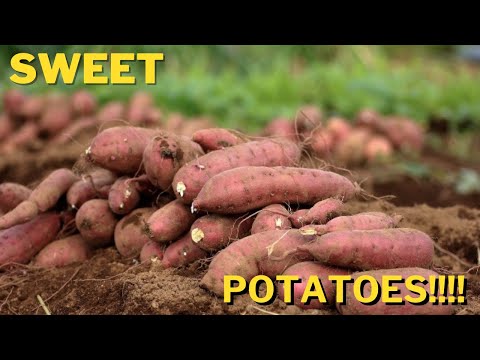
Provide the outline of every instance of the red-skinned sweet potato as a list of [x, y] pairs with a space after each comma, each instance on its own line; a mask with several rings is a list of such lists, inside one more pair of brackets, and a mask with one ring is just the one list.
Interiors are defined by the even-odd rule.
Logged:
[[77, 209], [84, 203], [89, 200], [97, 198], [106, 199], [110, 191], [111, 185], [116, 181], [117, 177], [114, 173], [105, 169], [99, 168], [92, 171], [91, 173], [82, 175], [82, 179], [75, 182], [68, 190], [66, 196], [68, 204], [73, 208]]
[[157, 260], [161, 261], [163, 258], [165, 252], [166, 246], [165, 244], [160, 244], [154, 241], [147, 241], [149, 242], [145, 243], [140, 252], [140, 259], [141, 263], [144, 263], [149, 262], [156, 258]]
[[63, 267], [71, 264], [80, 263], [88, 260], [92, 253], [89, 245], [79, 234], [51, 242], [38, 253], [33, 262], [34, 265], [42, 268]]
[[221, 128], [210, 128], [196, 131], [192, 136], [192, 140], [200, 145], [205, 152], [208, 152], [222, 149], [243, 143], [246, 141], [242, 139], [229, 130]]
[[126, 107], [123, 103], [116, 101], [111, 101], [104, 105], [98, 112], [96, 116], [100, 125], [111, 121], [117, 121], [123, 119], [126, 111]]
[[191, 204], [193, 200], [200, 192], [209, 179], [227, 170], [243, 166], [251, 165], [268, 166], [292, 166], [298, 163], [301, 154], [301, 150], [299, 146], [293, 142], [277, 139], [266, 139], [268, 140], [254, 141], [234, 146], [221, 150], [213, 151], [186, 164], [176, 173], [172, 183], [177, 197], [187, 204]]
[[114, 237], [115, 245], [120, 254], [125, 257], [134, 256], [138, 256], [144, 245], [150, 240], [145, 230], [145, 224], [149, 217], [158, 209], [152, 208], [137, 208], [118, 222], [115, 228]]
[[293, 227], [299, 229], [305, 225], [303, 219], [307, 213], [308, 213], [309, 209], [300, 209], [296, 211], [289, 215], [288, 219], [289, 219]]
[[83, 117], [75, 119], [77, 120], [68, 126], [50, 141], [51, 144], [58, 145], [65, 144], [74, 141], [76, 137], [86, 131], [96, 128], [98, 123], [96, 118], [92, 117]]
[[255, 234], [261, 232], [272, 230], [283, 230], [292, 228], [292, 225], [289, 219], [289, 213], [283, 205], [279, 204], [274, 204], [267, 206], [258, 212], [251, 228], [251, 234]]
[[97, 107], [97, 101], [95, 97], [89, 92], [85, 90], [80, 90], [73, 93], [71, 97], [71, 102], [73, 110], [77, 115], [85, 116], [86, 115], [92, 115], [95, 111]]
[[111, 210], [116, 214], [121, 214], [121, 215], [130, 213], [140, 202], [141, 196], [134, 183], [129, 182], [130, 178], [125, 176], [117, 179], [113, 184], [110, 190], [108, 198], [108, 202]]
[[5, 182], [0, 184], [0, 211], [6, 213], [12, 210], [22, 202], [28, 199], [32, 191], [32, 190], [23, 185], [9, 182]]
[[191, 238], [189, 232], [176, 241], [172, 243], [166, 248], [162, 261], [162, 266], [165, 268], [176, 267], [180, 267], [188, 264], [200, 259], [208, 257], [208, 252], [204, 251], [193, 242]]
[[295, 121], [298, 132], [306, 134], [310, 133], [313, 130], [319, 127], [322, 123], [323, 114], [319, 107], [314, 105], [305, 105], [300, 108], [297, 112], [296, 121]]
[[248, 167], [241, 167], [225, 171], [209, 179], [192, 204], [192, 209], [222, 214], [237, 214], [242, 213], [276, 203], [291, 203], [312, 205], [321, 200], [332, 197], [336, 197], [346, 200], [351, 199], [361, 191], [360, 187], [345, 177], [336, 173], [316, 169], [285, 167], [277, 167], [252, 166]]
[[85, 241], [94, 248], [106, 246], [112, 243], [115, 228], [117, 220], [113, 213], [110, 209], [107, 200], [99, 199], [95, 199], [85, 202], [79, 209], [75, 217], [76, 226]]
[[304, 225], [313, 224], [323, 224], [329, 221], [335, 217], [339, 215], [344, 205], [342, 201], [338, 199], [334, 198], [330, 198], [318, 202], [309, 209], [306, 214], [303, 215], [298, 221]]
[[352, 130], [352, 127], [348, 121], [340, 117], [331, 117], [327, 123], [326, 128], [332, 136], [335, 144], [341, 142], [346, 139]]
[[22, 107], [27, 97], [23, 92], [17, 89], [9, 89], [3, 93], [3, 110], [8, 114], [13, 116], [17, 116], [21, 114]]
[[264, 136], [275, 138], [281, 138], [289, 140], [294, 142], [298, 139], [296, 131], [294, 122], [288, 119], [289, 118], [280, 117], [279, 118], [275, 118], [271, 120], [262, 133], [263, 137]]
[[69, 126], [73, 121], [73, 114], [72, 109], [68, 103], [61, 103], [59, 104], [51, 105], [46, 108], [42, 114], [39, 121], [39, 127], [41, 132], [52, 136], [58, 133], [62, 130]]

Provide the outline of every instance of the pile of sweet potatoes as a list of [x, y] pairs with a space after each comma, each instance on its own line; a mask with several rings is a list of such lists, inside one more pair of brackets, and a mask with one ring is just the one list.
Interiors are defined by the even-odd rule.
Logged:
[[[314, 274], [325, 280], [327, 295], [331, 300], [336, 285], [328, 281], [328, 274], [349, 274], [369, 270], [374, 277], [377, 270], [411, 274], [417, 268], [429, 269], [433, 256], [433, 243], [428, 235], [414, 229], [398, 228], [400, 218], [377, 212], [348, 214], [343, 210], [344, 203], [360, 194], [362, 189], [347, 177], [334, 172], [299, 166], [301, 158], [311, 147], [311, 140], [321, 124], [321, 113], [314, 107], [309, 107], [297, 125], [303, 134], [302, 138], [284, 133], [277, 137], [270, 128], [269, 136], [252, 138], [237, 132], [218, 128], [208, 128], [207, 123], [188, 127], [180, 116], [170, 118], [166, 126], [145, 127], [146, 112], [119, 112], [117, 116], [127, 116], [128, 120], [140, 119], [137, 126], [113, 126], [99, 132], [80, 156], [81, 160], [89, 164], [81, 173], [64, 168], [53, 171], [32, 188], [13, 183], [0, 183], [0, 270], [14, 263], [28, 263], [40, 267], [58, 267], [84, 262], [99, 248], [114, 246], [122, 256], [143, 262], [158, 261], [164, 268], [184, 266], [201, 259], [213, 259], [199, 286], [218, 295], [223, 296], [224, 275], [241, 275], [248, 281], [260, 273], [273, 278], [282, 274], [293, 274], [305, 279]], [[336, 306], [341, 313], [386, 313], [382, 306], [358, 307], [353, 300], [345, 306]], [[411, 308], [407, 306], [396, 308], [399, 313], [435, 313], [440, 309], [430, 306]], [[138, 108], [153, 109], [152, 102], [137, 94]], [[17, 104], [12, 100], [3, 107], [13, 117]], [[308, 306], [295, 301], [299, 307], [320, 308], [328, 305], [313, 301]], [[300, 292], [307, 285], [303, 282], [293, 289]], [[451, 307], [443, 306], [443, 313], [451, 311]], [[283, 287], [279, 284], [279, 294], [283, 294]], [[17, 102], [23, 106], [25, 97]]]

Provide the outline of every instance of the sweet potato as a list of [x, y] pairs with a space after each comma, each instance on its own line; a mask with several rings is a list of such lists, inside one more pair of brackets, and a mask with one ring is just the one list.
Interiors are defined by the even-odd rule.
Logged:
[[192, 136], [192, 140], [200, 145], [205, 152], [208, 152], [222, 149], [243, 143], [246, 141], [242, 139], [229, 130], [221, 128], [210, 128], [196, 131]]
[[17, 116], [21, 114], [22, 107], [27, 97], [24, 93], [17, 89], [8, 89], [3, 94], [3, 110], [8, 114], [13, 116]]
[[87, 242], [78, 234], [63, 239], [54, 241], [50, 243], [39, 252], [33, 261], [34, 265], [42, 268], [63, 267], [72, 264], [84, 262], [91, 256], [91, 248]]
[[334, 198], [330, 198], [318, 202], [309, 209], [298, 221], [304, 225], [315, 224], [323, 224], [338, 216], [342, 209], [344, 204], [341, 200]]
[[[378, 302], [369, 304], [363, 304], [355, 298], [353, 288], [353, 283], [347, 283], [345, 291], [345, 299], [344, 303], [337, 303], [336, 307], [341, 314], [348, 315], [450, 315], [454, 313], [456, 307], [451, 304], [434, 304], [430, 302], [423, 304], [413, 304], [408, 301], [403, 301], [403, 303], [387, 304], [380, 298]], [[400, 276], [403, 280], [407, 279], [411, 276], [421, 276], [430, 282], [430, 275], [438, 279], [439, 274], [431, 270], [420, 268], [398, 268], [353, 273], [352, 278], [354, 280], [362, 276], [368, 275], [376, 279], [379, 284], [379, 289], [382, 285], [382, 280], [384, 276]], [[399, 298], [404, 299], [408, 295], [414, 299], [419, 298], [420, 293], [416, 289], [415, 293], [408, 289], [405, 283], [394, 282], [392, 285], [398, 288], [399, 292], [390, 294], [389, 298]], [[364, 297], [369, 297], [372, 292], [371, 283], [367, 281], [364, 286], [362, 293]], [[419, 282], [414, 285], [425, 289], [426, 294], [431, 294], [430, 284], [423, 284]], [[447, 296], [451, 295], [448, 292]]]
[[365, 147], [369, 140], [372, 135], [369, 129], [361, 128], [354, 128], [349, 134], [342, 142], [338, 143], [335, 149], [335, 158], [343, 165], [359, 165], [365, 161]]
[[186, 120], [182, 114], [176, 113], [171, 113], [168, 117], [166, 122], [165, 125], [165, 130], [170, 132], [173, 133], [179, 134]]
[[326, 129], [329, 131], [333, 138], [334, 143], [338, 143], [343, 141], [349, 135], [352, 130], [352, 127], [348, 121], [340, 117], [332, 117], [327, 121]]
[[370, 162], [383, 161], [388, 159], [392, 157], [393, 153], [393, 147], [389, 140], [385, 137], [376, 135], [369, 139], [365, 147], [364, 152], [365, 158]]
[[53, 171], [33, 190], [27, 200], [22, 202], [8, 213], [1, 217], [0, 218], [0, 229], [4, 229], [31, 220], [39, 213], [52, 209], [57, 203], [60, 198], [78, 178], [72, 171], [66, 168], [62, 168]]
[[28, 187], [16, 183], [6, 182], [0, 184], [0, 209], [3, 213], [7, 213], [13, 209], [22, 202], [28, 199], [32, 191]]
[[289, 219], [289, 213], [283, 205], [279, 204], [272, 204], [260, 210], [255, 219], [251, 228], [251, 234], [254, 234], [270, 230], [283, 230], [292, 228], [292, 225]]
[[110, 190], [108, 198], [108, 202], [111, 210], [116, 214], [127, 214], [131, 212], [140, 202], [141, 196], [134, 184], [128, 181], [132, 178], [125, 176], [117, 179], [113, 184]]
[[152, 214], [149, 218], [145, 226], [147, 233], [152, 240], [159, 242], [169, 242], [175, 240], [189, 229], [195, 220], [195, 216], [191, 213], [190, 208], [177, 199], [169, 203]]
[[156, 130], [138, 127], [126, 126], [119, 126], [106, 129], [99, 133], [93, 140], [90, 147], [86, 151], [87, 157], [95, 163], [109, 170], [123, 174], [132, 174], [138, 171], [141, 167], [144, 150], [149, 142], [156, 134]]
[[407, 150], [420, 151], [424, 144], [425, 139], [424, 130], [421, 126], [410, 119], [398, 116], [391, 116], [385, 118], [378, 126], [379, 130], [388, 137], [392, 144], [397, 148], [401, 150]]
[[30, 120], [34, 120], [38, 119], [41, 115], [47, 102], [45, 97], [41, 96], [28, 96], [22, 104], [21, 111], [21, 115]]
[[75, 182], [69, 189], [66, 194], [67, 202], [71, 207], [77, 209], [84, 203], [89, 200], [96, 198], [100, 198], [107, 199], [111, 186], [118, 177], [112, 172], [101, 168], [94, 170], [89, 174], [83, 174], [82, 179]]
[[289, 215], [288, 219], [289, 219], [293, 227], [299, 229], [305, 225], [304, 221], [303, 220], [304, 216], [308, 213], [309, 209], [300, 209], [296, 211]]
[[253, 222], [253, 217], [246, 218], [242, 217], [238, 217], [224, 216], [212, 214], [213, 215], [206, 215], [199, 218], [192, 224], [190, 232], [191, 238], [194, 243], [203, 250], [210, 252], [214, 252], [226, 247], [229, 243], [246, 236], [250, 234], [250, 230]]
[[217, 295], [222, 296], [224, 291], [224, 275], [239, 275], [249, 281], [255, 276], [261, 274], [271, 277], [281, 274], [289, 267], [296, 263], [312, 259], [309, 254], [298, 250], [299, 246], [312, 240], [314, 237], [307, 238], [300, 234], [299, 230], [274, 230], [263, 232], [248, 236], [233, 243], [216, 255], [210, 264], [207, 272], [201, 280], [200, 286], [211, 291]]
[[12, 119], [6, 114], [0, 114], [0, 142], [9, 137], [14, 131], [14, 125]]
[[379, 230], [397, 227], [402, 218], [400, 215], [390, 216], [380, 212], [366, 212], [348, 216], [340, 216], [328, 221], [328, 223], [324, 225], [308, 225], [301, 228], [301, 232], [310, 235], [314, 234], [317, 235], [322, 235], [329, 232], [351, 230]]
[[143, 156], [143, 160], [145, 171], [150, 182], [161, 189], [166, 190], [171, 187], [173, 178], [177, 172], [183, 165], [192, 160], [196, 159], [205, 154], [200, 145], [187, 138], [163, 131], [161, 131], [149, 142], [145, 149]]
[[56, 134], [71, 124], [73, 120], [73, 115], [72, 110], [69, 104], [62, 103], [57, 105], [48, 106], [42, 114], [39, 121], [39, 127], [41, 132], [47, 134], [51, 136]]
[[323, 116], [322, 112], [318, 106], [312, 105], [305, 105], [300, 108], [297, 113], [296, 118], [296, 125], [298, 132], [304, 133], [308, 133], [317, 128], [321, 125]]
[[31, 121], [27, 121], [18, 129], [7, 138], [4, 142], [0, 149], [0, 152], [10, 153], [15, 151], [30, 144], [35, 141], [38, 137], [39, 131], [39, 127], [35, 122]]
[[154, 208], [139, 208], [131, 212], [131, 213], [120, 220], [115, 227], [114, 236], [115, 245], [120, 254], [125, 257], [136, 256], [141, 252], [143, 246], [150, 240], [145, 230], [144, 226], [148, 218], [157, 210]]
[[434, 252], [433, 240], [426, 234], [416, 229], [404, 228], [394, 228], [392, 229], [370, 230], [349, 230], [332, 232], [318, 237], [310, 243], [299, 246], [299, 250], [308, 251], [316, 260], [330, 265], [360, 270], [383, 269], [406, 267], [421, 267], [428, 268], [432, 263]]
[[334, 145], [334, 138], [332, 134], [327, 130], [323, 128], [318, 128], [311, 133], [311, 137], [309, 141], [309, 146], [313, 154], [321, 158], [331, 153], [332, 149]]
[[76, 226], [85, 241], [91, 246], [95, 248], [109, 245], [112, 241], [117, 220], [109, 207], [107, 200], [99, 199], [94, 199], [86, 202], [79, 208], [75, 218]]
[[141, 248], [140, 255], [140, 259], [141, 263], [145, 263], [151, 261], [156, 258], [157, 259], [161, 261], [163, 258], [165, 251], [166, 247], [164, 244], [160, 244], [154, 241], [149, 241]]
[[23, 224], [14, 226], [6, 230], [0, 231], [0, 266], [13, 262], [20, 263], [27, 263], [42, 249], [49, 243], [55, 239], [60, 229], [61, 225], [59, 214], [53, 213], [46, 213], [37, 216], [32, 220]]
[[382, 120], [380, 114], [376, 111], [372, 109], [368, 108], [366, 108], [359, 111], [359, 112], [356, 116], [355, 122], [357, 126], [367, 127], [373, 129], [377, 129], [378, 125]]
[[[295, 264], [285, 270], [282, 275], [289, 275], [298, 276], [301, 281], [293, 284], [292, 289], [292, 296], [293, 304], [302, 309], [324, 309], [330, 307], [335, 306], [336, 287], [334, 283], [328, 279], [329, 276], [334, 275], [348, 275], [350, 271], [340, 268], [331, 267], [312, 261], [308, 261]], [[309, 280], [310, 276], [316, 276], [320, 280], [327, 303], [321, 302], [317, 298], [313, 299], [308, 303], [304, 303], [301, 301]], [[285, 301], [285, 291], [283, 282], [277, 282], [278, 298]]]
[[97, 126], [97, 122], [96, 118], [92, 117], [82, 117], [76, 119], [73, 123], [68, 126], [50, 141], [50, 143], [56, 145], [60, 145], [68, 143], [74, 141], [75, 137], [84, 132], [88, 130], [93, 129]]
[[89, 92], [85, 90], [80, 90], [73, 93], [71, 97], [71, 102], [73, 110], [76, 114], [82, 116], [95, 114], [94, 113], [97, 107], [97, 102], [95, 97]]
[[104, 105], [98, 112], [96, 116], [100, 124], [103, 124], [107, 122], [119, 120], [124, 118], [124, 115], [126, 111], [126, 107], [123, 103], [116, 101], [111, 101]]
[[[221, 150], [213, 151], [186, 164], [176, 173], [172, 183], [177, 197], [187, 204], [191, 204], [193, 200], [200, 192], [209, 179], [227, 170], [243, 166], [283, 166], [293, 166], [299, 161], [301, 153], [300, 147], [296, 144], [292, 142], [278, 139], [266, 139], [268, 140], [254, 141], [234, 146]], [[246, 187], [244, 195], [248, 195], [252, 196], [253, 192], [249, 194]], [[216, 189], [222, 191], [227, 189]], [[271, 202], [264, 205], [272, 204]]]
[[222, 214], [237, 214], [242, 213], [276, 203], [290, 203], [311, 205], [326, 198], [335, 197], [347, 200], [352, 198], [361, 191], [360, 187], [345, 177], [336, 173], [315, 169], [284, 167], [277, 167], [252, 166], [248, 167], [241, 167], [225, 171], [213, 177], [205, 184], [192, 204], [192, 209]]
[[161, 110], [159, 108], [151, 107], [146, 110], [144, 116], [144, 120], [143, 122], [146, 127], [159, 126], [161, 125], [163, 118], [163, 114]]
[[204, 251], [193, 242], [191, 238], [189, 233], [187, 233], [178, 240], [172, 243], [166, 248], [162, 261], [162, 266], [165, 268], [176, 267], [180, 267], [191, 263], [197, 260], [208, 257], [208, 252]]
[[297, 141], [297, 136], [294, 122], [287, 118], [279, 117], [271, 120], [262, 133], [262, 135], [274, 138], [283, 138], [292, 141]]
[[183, 124], [179, 132], [179, 134], [185, 136], [189, 138], [191, 138], [194, 133], [199, 130], [211, 128], [215, 125], [214, 124], [210, 118], [204, 117], [199, 117], [197, 118], [192, 118], [187, 121], [183, 122]]

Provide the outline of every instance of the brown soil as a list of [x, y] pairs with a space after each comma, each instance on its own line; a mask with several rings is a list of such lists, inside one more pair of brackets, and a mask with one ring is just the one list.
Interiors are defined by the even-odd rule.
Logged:
[[[257, 305], [245, 295], [237, 297], [233, 305], [229, 305], [199, 287], [199, 282], [208, 265], [207, 261], [200, 261], [185, 268], [164, 270], [158, 263], [138, 264], [135, 259], [123, 259], [113, 246], [98, 250], [90, 260], [78, 266], [74, 265], [59, 269], [39, 269], [29, 266], [22, 265], [0, 274], [0, 314], [45, 314], [45, 309], [39, 304], [39, 296], [52, 314], [291, 314], [336, 314], [335, 310], [323, 311], [303, 311], [293, 306], [288, 306], [278, 299], [268, 306]], [[399, 214], [403, 216], [402, 226], [416, 228], [429, 234], [443, 250], [437, 250], [434, 265], [438, 271], [464, 272], [478, 262], [478, 249], [480, 245], [480, 196], [459, 197], [452, 190], [426, 182], [417, 183], [412, 180], [398, 179], [389, 183], [370, 183], [371, 191], [378, 196], [392, 194], [398, 196], [391, 201], [350, 202], [346, 211], [353, 212], [382, 210], [390, 214]], [[59, 148], [51, 148], [37, 153], [18, 153], [0, 158], [0, 181], [16, 181], [26, 184], [36, 183], [43, 174], [61, 166], [72, 167], [86, 146], [80, 142]], [[468, 275], [467, 305], [459, 306], [456, 314], [480, 314], [480, 277], [473, 272]]]

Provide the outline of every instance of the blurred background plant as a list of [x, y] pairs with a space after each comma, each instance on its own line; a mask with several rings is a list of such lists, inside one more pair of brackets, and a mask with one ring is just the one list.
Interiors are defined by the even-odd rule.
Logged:
[[[321, 46], [287, 45], [264, 46], [214, 45], [175, 46], [151, 45], [5, 45], [0, 48], [1, 90], [15, 86], [8, 80], [13, 71], [9, 65], [10, 57], [17, 52], [46, 52], [53, 56], [57, 52], [71, 53], [77, 52], [165, 52], [165, 62], [157, 64], [157, 85], [143, 85], [143, 62], [132, 65], [132, 73], [139, 78], [136, 85], [86, 85], [88, 89], [98, 96], [101, 103], [113, 99], [126, 100], [134, 91], [142, 89], [154, 93], [157, 104], [166, 111], [179, 111], [189, 115], [210, 115], [223, 126], [251, 131], [261, 128], [273, 117], [283, 115], [292, 117], [299, 106], [306, 103], [320, 104], [326, 112], [352, 118], [359, 109], [369, 106], [384, 114], [394, 113], [409, 116], [426, 125], [431, 119], [440, 119], [447, 123], [451, 132], [461, 133], [480, 128], [480, 84], [477, 48], [446, 45], [424, 46], [359, 46], [325, 45]], [[33, 93], [53, 90], [70, 92], [84, 86], [80, 72], [74, 85], [65, 85], [60, 82], [54, 87], [46, 85], [41, 78], [32, 85], [21, 87], [24, 91]]]

